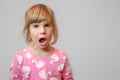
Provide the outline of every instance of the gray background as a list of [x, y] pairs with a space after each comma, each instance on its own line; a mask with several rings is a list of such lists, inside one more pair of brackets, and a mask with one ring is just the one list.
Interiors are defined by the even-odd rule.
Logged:
[[55, 46], [56, 47], [65, 51], [66, 51], [69, 57], [74, 76], [75, 80], [120, 80], [120, 0], [0, 0], [0, 46], [1, 44], [0, 51], [0, 80], [8, 80], [9, 74], [9, 69], [14, 53], [26, 47], [27, 46], [24, 39], [22, 34], [22, 30], [24, 25], [24, 14], [27, 8], [36, 3], [43, 3], [51, 7], [55, 13], [56, 17], [57, 24], [59, 28], [59, 32], [60, 34], [58, 42]]

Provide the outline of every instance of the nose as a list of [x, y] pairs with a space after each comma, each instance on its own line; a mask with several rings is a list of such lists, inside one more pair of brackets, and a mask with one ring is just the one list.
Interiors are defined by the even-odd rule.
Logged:
[[45, 34], [45, 29], [42, 25], [40, 28], [40, 34]]

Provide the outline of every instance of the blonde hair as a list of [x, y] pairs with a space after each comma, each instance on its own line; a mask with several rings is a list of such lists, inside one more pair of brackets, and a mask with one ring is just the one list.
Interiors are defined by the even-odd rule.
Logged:
[[31, 37], [30, 36], [29, 28], [31, 23], [41, 22], [41, 21], [50, 19], [51, 23], [53, 27], [53, 33], [54, 39], [52, 43], [50, 44], [55, 44], [57, 42], [58, 38], [58, 31], [55, 18], [54, 13], [51, 8], [50, 8], [47, 6], [43, 4], [36, 4], [34, 5], [27, 10], [25, 14], [25, 25], [23, 31], [25, 34], [26, 40], [28, 43], [32, 41]]

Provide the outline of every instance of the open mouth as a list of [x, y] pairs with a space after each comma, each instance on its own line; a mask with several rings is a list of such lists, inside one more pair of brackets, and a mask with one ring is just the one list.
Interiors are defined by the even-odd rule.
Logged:
[[47, 40], [44, 38], [40, 38], [39, 41], [41, 43], [43, 43]]

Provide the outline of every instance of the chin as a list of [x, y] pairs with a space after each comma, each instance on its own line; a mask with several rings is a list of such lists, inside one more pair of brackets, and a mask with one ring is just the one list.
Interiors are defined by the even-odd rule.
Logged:
[[45, 49], [49, 47], [49, 45], [45, 45], [43, 46], [39, 46], [39, 48]]

